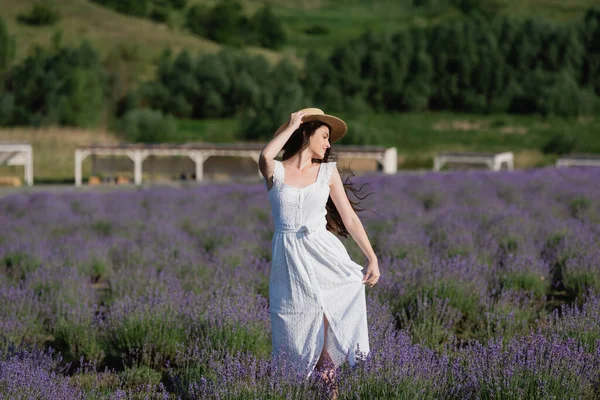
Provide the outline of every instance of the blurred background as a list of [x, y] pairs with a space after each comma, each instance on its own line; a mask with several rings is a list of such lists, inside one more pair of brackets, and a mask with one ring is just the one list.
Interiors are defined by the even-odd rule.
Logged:
[[[600, 14], [597, 0], [347, 0], [273, 0], [268, 2], [249, 0], [3, 0], [0, 9], [0, 141], [26, 141], [33, 146], [36, 183], [72, 183], [74, 179], [74, 149], [80, 145], [128, 143], [201, 143], [266, 142], [291, 112], [304, 107], [318, 107], [347, 121], [350, 131], [338, 144], [396, 147], [399, 170], [431, 168], [436, 152], [514, 152], [516, 169], [552, 165], [560, 155], [571, 153], [600, 153]], [[256, 178], [253, 160], [214, 159], [205, 165], [206, 176], [216, 180], [219, 171], [246, 169]], [[23, 175], [19, 166], [0, 166], [0, 175]], [[356, 169], [374, 170], [376, 162], [352, 165]], [[89, 159], [82, 165], [85, 179], [93, 172]]]

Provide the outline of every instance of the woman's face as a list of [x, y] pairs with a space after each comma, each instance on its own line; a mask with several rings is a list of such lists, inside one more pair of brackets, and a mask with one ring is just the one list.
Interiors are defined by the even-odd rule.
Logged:
[[326, 150], [330, 147], [329, 136], [329, 128], [326, 126], [320, 126], [311, 137], [309, 146], [312, 151], [316, 156], [313, 158], [323, 159], [325, 155]]

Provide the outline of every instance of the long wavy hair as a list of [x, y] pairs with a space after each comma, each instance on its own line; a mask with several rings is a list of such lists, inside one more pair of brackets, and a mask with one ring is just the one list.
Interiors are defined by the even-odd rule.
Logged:
[[[320, 126], [327, 126], [331, 133], [331, 126], [321, 121], [310, 121], [302, 123], [298, 129], [293, 133], [283, 147], [282, 161], [292, 157], [309, 146], [311, 137]], [[343, 222], [340, 214], [330, 196], [326, 204], [326, 211], [327, 229], [332, 232], [347, 239], [349, 233]], [[343, 186], [348, 197], [348, 191], [351, 191], [357, 200], [348, 199], [355, 212], [360, 212], [368, 209], [359, 207], [361, 201], [373, 193], [367, 193], [361, 196], [364, 185], [370, 186], [368, 183], [362, 184], [358, 190], [350, 180], [354, 175], [350, 169], [349, 174], [343, 181]], [[326, 151], [323, 159], [312, 158], [312, 163], [324, 163], [338, 160], [338, 155], [332, 152], [332, 144]]]

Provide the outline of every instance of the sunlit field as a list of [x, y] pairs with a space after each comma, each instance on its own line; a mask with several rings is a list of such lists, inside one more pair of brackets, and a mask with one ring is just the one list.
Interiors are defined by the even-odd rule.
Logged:
[[[157, 187], [115, 192], [19, 193], [0, 198], [0, 398], [68, 399], [286, 399], [323, 398], [327, 387], [301, 379], [303, 375], [282, 360], [272, 360], [268, 295], [272, 223], [265, 185], [261, 184], [198, 185], [184, 188]], [[339, 371], [339, 399], [597, 399], [600, 393], [600, 169], [546, 169], [494, 173], [485, 171], [414, 175], [365, 175], [353, 178], [353, 183], [370, 183], [364, 190], [375, 192], [361, 203], [370, 210], [359, 213], [378, 258], [382, 276], [375, 288], [366, 288], [371, 354], [354, 367], [344, 364]], [[351, 238], [342, 239], [354, 260], [366, 266], [366, 258]]]

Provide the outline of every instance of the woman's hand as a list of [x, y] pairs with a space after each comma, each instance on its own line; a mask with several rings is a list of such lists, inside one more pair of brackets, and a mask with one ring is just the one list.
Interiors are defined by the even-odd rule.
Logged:
[[302, 119], [303, 117], [306, 113], [302, 111], [298, 111], [290, 115], [290, 119], [288, 123], [288, 127], [291, 127], [293, 132], [294, 131], [299, 128], [302, 123]]
[[365, 275], [362, 282], [368, 284], [372, 287], [376, 284], [379, 279], [380, 275], [380, 273], [377, 260], [374, 260], [369, 262]]

